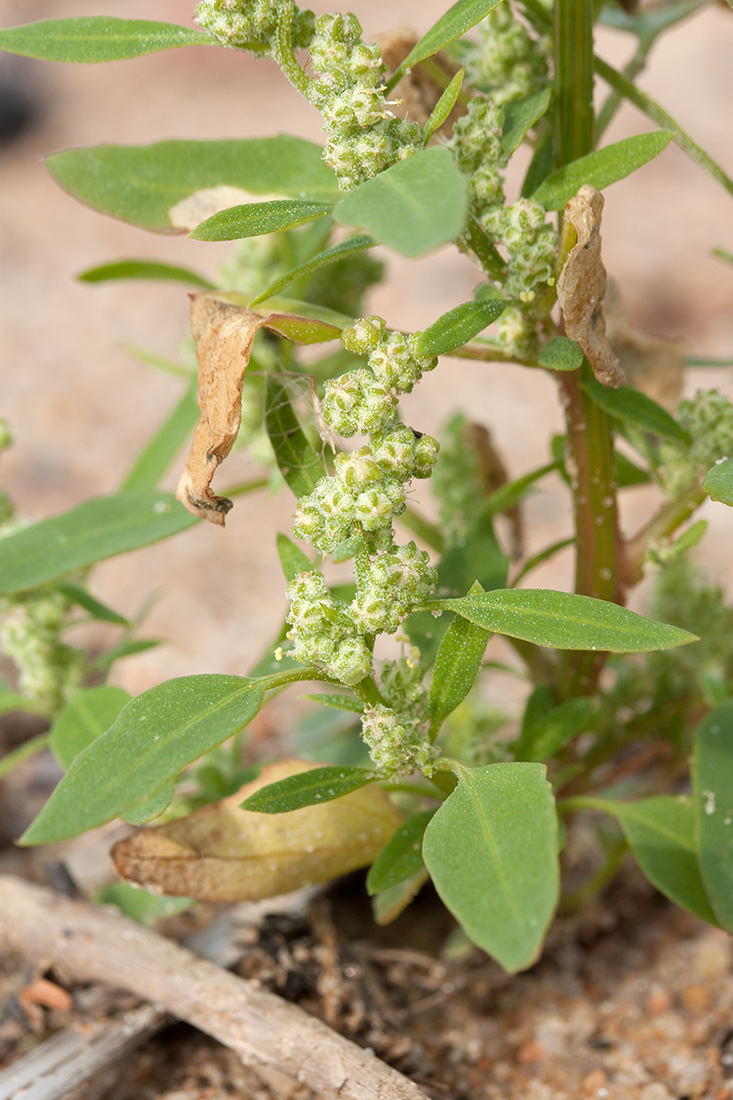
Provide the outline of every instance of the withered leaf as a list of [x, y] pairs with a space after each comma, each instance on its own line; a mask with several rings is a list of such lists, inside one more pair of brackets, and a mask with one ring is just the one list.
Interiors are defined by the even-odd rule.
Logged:
[[685, 346], [682, 341], [657, 337], [637, 329], [630, 321], [625, 311], [619, 290], [614, 280], [610, 280], [605, 305], [607, 331], [616, 351], [620, 364], [629, 383], [674, 415], [682, 395], [686, 362]]
[[607, 284], [607, 274], [601, 258], [600, 224], [604, 200], [602, 194], [586, 183], [566, 205], [564, 215], [565, 222], [572, 225], [577, 235], [577, 242], [570, 251], [557, 283], [558, 299], [563, 312], [566, 335], [582, 348], [599, 382], [614, 387], [624, 383], [625, 379], [612, 344], [607, 336], [603, 305]]
[[265, 785], [320, 765], [291, 760], [264, 768], [260, 777], [229, 798], [159, 827], [141, 830], [114, 846], [112, 856], [117, 872], [124, 878], [164, 894], [220, 902], [256, 900], [288, 892], [305, 885], [321, 883], [371, 863], [399, 826], [402, 817], [379, 787], [372, 784], [335, 800], [280, 814], [255, 813], [241, 809], [239, 803]]
[[201, 410], [201, 417], [195, 432], [185, 469], [177, 487], [177, 497], [189, 511], [223, 527], [232, 504], [231, 500], [214, 495], [210, 487], [216, 469], [233, 447], [241, 422], [241, 404], [244, 373], [249, 361], [255, 334], [268, 318], [246, 308], [209, 294], [192, 295], [191, 326], [196, 346], [198, 365], [198, 403]]

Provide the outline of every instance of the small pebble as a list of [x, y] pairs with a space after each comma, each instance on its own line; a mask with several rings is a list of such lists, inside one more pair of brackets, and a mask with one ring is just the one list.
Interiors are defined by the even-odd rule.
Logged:
[[656, 988], [649, 996], [647, 1000], [647, 1009], [650, 1014], [657, 1015], [669, 1011], [671, 1004], [671, 999], [667, 990], [662, 988]]
[[672, 1100], [671, 1094], [665, 1085], [661, 1082], [653, 1082], [643, 1087], [639, 1094], [639, 1100]]
[[517, 1061], [521, 1064], [531, 1064], [539, 1062], [545, 1059], [547, 1055], [545, 1050], [540, 1043], [535, 1040], [529, 1040], [521, 1046], [517, 1054]]
[[698, 1014], [704, 1012], [709, 1008], [711, 998], [709, 989], [702, 985], [691, 985], [682, 990], [680, 997], [681, 1004], [689, 1013]]
[[599, 1069], [595, 1069], [586, 1075], [581, 1082], [581, 1087], [584, 1093], [588, 1095], [593, 1095], [606, 1088], [607, 1082], [607, 1077], [603, 1070]]

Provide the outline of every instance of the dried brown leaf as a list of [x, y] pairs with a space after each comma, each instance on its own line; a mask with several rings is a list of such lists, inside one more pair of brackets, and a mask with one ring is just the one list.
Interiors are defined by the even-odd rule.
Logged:
[[244, 373], [249, 361], [256, 331], [266, 323], [267, 317], [212, 295], [204, 293], [192, 296], [191, 325], [198, 358], [198, 402], [201, 409], [201, 418], [195, 432], [184, 473], [178, 485], [177, 497], [189, 511], [222, 527], [233, 502], [212, 493], [210, 486], [217, 467], [229, 453], [235, 441], [241, 422], [241, 402]]
[[614, 387], [624, 383], [625, 379], [612, 344], [607, 336], [603, 305], [607, 284], [607, 274], [601, 258], [600, 224], [604, 200], [600, 192], [588, 184], [581, 186], [576, 196], [566, 204], [564, 216], [565, 224], [573, 227], [577, 236], [577, 242], [570, 251], [557, 283], [558, 299], [563, 312], [566, 335], [582, 348], [598, 380], [605, 385]]
[[605, 305], [607, 332], [613, 344], [623, 371], [629, 383], [673, 414], [682, 395], [686, 363], [685, 346], [681, 341], [671, 340], [650, 335], [634, 327], [627, 315], [616, 284], [610, 279]]
[[321, 883], [371, 863], [400, 824], [401, 817], [382, 790], [373, 784], [332, 801], [281, 814], [257, 813], [240, 809], [240, 802], [265, 785], [319, 765], [290, 760], [264, 768], [260, 777], [229, 798], [159, 827], [141, 830], [114, 846], [112, 856], [119, 875], [161, 893], [220, 902], [255, 900], [289, 892], [305, 885]]

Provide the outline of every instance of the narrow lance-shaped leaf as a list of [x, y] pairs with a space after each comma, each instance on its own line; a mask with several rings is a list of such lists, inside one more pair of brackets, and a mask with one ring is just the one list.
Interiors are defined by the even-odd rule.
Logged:
[[191, 270], [181, 266], [143, 260], [124, 260], [87, 269], [76, 276], [80, 281], [94, 284], [111, 281], [133, 279], [173, 281], [187, 284], [206, 289], [213, 289], [214, 284], [206, 278]]
[[286, 813], [308, 806], [332, 801], [374, 782], [376, 774], [362, 768], [346, 766], [325, 766], [312, 769], [283, 779], [262, 788], [241, 803], [242, 808], [251, 811], [270, 814]]
[[425, 137], [431, 137], [446, 121], [457, 101], [460, 94], [466, 69], [460, 69], [451, 80], [441, 95], [424, 128]]
[[712, 710], [696, 728], [692, 771], [693, 779], [693, 805], [699, 864], [708, 897], [722, 926], [729, 931], [733, 930], [733, 700], [728, 700]]
[[61, 581], [54, 585], [55, 589], [62, 594], [75, 605], [88, 612], [93, 620], [103, 622], [107, 622], [122, 626], [130, 626], [129, 621], [113, 609], [95, 598], [87, 589], [71, 582]]
[[313, 565], [305, 553], [288, 537], [278, 532], [276, 539], [277, 550], [284, 576], [288, 582], [292, 581], [298, 574], [312, 570]]
[[611, 415], [644, 431], [684, 443], [690, 443], [689, 436], [666, 410], [639, 390], [630, 386], [621, 386], [615, 389], [605, 386], [594, 380], [583, 383], [583, 388], [592, 401]]
[[703, 488], [713, 500], [721, 502], [733, 507], [733, 457], [726, 457], [717, 463], [708, 473], [703, 482]]
[[87, 501], [62, 515], [42, 520], [3, 539], [0, 557], [0, 594], [13, 594], [58, 578], [107, 558], [145, 546], [179, 533], [193, 526], [196, 520], [181, 507], [172, 494], [135, 490]]
[[519, 148], [529, 130], [547, 110], [551, 96], [551, 91], [549, 87], [533, 95], [521, 100], [510, 100], [504, 107], [505, 117], [503, 133], [501, 140], [502, 152], [509, 157]]
[[278, 293], [290, 283], [298, 279], [309, 275], [320, 268], [337, 261], [357, 254], [375, 246], [373, 239], [365, 235], [357, 235], [323, 251], [297, 267], [291, 269], [276, 279], [249, 302], [250, 308], [259, 303], [267, 300]]
[[231, 676], [203, 675], [170, 680], [140, 695], [125, 707], [113, 725], [75, 758], [69, 771], [20, 841], [27, 845], [50, 843], [70, 838], [124, 814], [147, 800], [168, 783], [185, 767], [247, 725], [259, 710], [263, 699], [263, 686], [257, 681]]
[[205, 33], [175, 24], [137, 19], [124, 19], [106, 16], [93, 16], [46, 20], [0, 30], [0, 50], [48, 61], [90, 63], [129, 59], [160, 51], [192, 45], [219, 45], [215, 38]]
[[430, 601], [425, 610], [453, 610], [478, 625], [492, 631], [553, 648], [621, 652], [643, 652], [673, 647], [697, 640], [696, 636], [680, 628], [651, 620], [610, 602], [582, 595], [539, 589], [503, 589], [466, 596], [462, 598]]
[[583, 698], [568, 699], [559, 705], [555, 705], [551, 689], [545, 684], [541, 684], [534, 691], [528, 701], [523, 718], [520, 736], [512, 746], [516, 760], [542, 762], [553, 757], [574, 737], [585, 729], [594, 711], [594, 704], [591, 699]]
[[225, 209], [202, 221], [190, 235], [194, 239], [205, 241], [228, 241], [276, 232], [299, 225], [329, 213], [334, 204], [291, 199], [282, 199], [265, 202], [236, 205]]
[[387, 86], [387, 91], [391, 90], [399, 81], [404, 74], [421, 61], [433, 55], [469, 30], [497, 6], [500, 0], [458, 0], [438, 20], [413, 48], [405, 59], [391, 76]]
[[500, 299], [488, 298], [482, 300], [466, 302], [445, 313], [419, 335], [415, 348], [417, 355], [428, 356], [447, 354], [461, 347], [481, 332], [501, 315], [508, 303]]
[[333, 208], [335, 222], [364, 230], [376, 240], [409, 257], [419, 256], [439, 246], [456, 240], [463, 230], [467, 213], [467, 182], [447, 148], [434, 146], [419, 151], [356, 187]]
[[615, 90], [659, 125], [672, 132], [677, 145], [725, 188], [728, 193], [733, 195], [733, 180], [679, 125], [661, 106], [634, 83], [596, 56], [594, 63], [596, 72]]
[[471, 769], [460, 767], [458, 786], [437, 811], [426, 829], [423, 844], [423, 857], [439, 895], [472, 940], [510, 972], [529, 967], [536, 958], [556, 906], [559, 890], [559, 872], [557, 856], [557, 820], [552, 793], [543, 765], [532, 763], [502, 763]]
[[625, 803], [595, 798], [581, 798], [577, 802], [613, 815], [619, 822], [632, 852], [644, 874], [657, 889], [676, 904], [713, 924], [718, 923], [705, 890], [698, 863], [694, 831], [694, 815], [691, 800], [684, 796], [663, 796]]
[[322, 202], [335, 201], [339, 195], [335, 176], [322, 159], [322, 147], [302, 139], [284, 134], [268, 138], [198, 141], [172, 140], [141, 146], [102, 145], [87, 149], [70, 149], [45, 158], [46, 167], [61, 187], [94, 209], [150, 230], [166, 232], [188, 232], [219, 210], [250, 201], [257, 196], [278, 196]]
[[559, 169], [542, 182], [532, 195], [532, 199], [542, 204], [548, 210], [560, 210], [578, 191], [583, 184], [588, 184], [600, 190], [626, 177], [658, 155], [672, 141], [673, 133], [668, 130], [659, 130], [627, 138], [577, 159]]
[[132, 467], [121, 485], [121, 490], [150, 489], [155, 488], [185, 444], [199, 417], [200, 411], [197, 404], [195, 386], [191, 385], [187, 389], [178, 403], [137, 457]]
[[321, 458], [311, 445], [299, 423], [291, 404], [284, 382], [274, 374], [269, 374], [267, 380], [265, 422], [268, 434], [280, 470], [288, 486], [298, 499], [311, 493], [324, 471]]
[[[431, 717], [431, 734], [436, 735], [445, 719], [463, 700], [471, 689], [479, 671], [490, 635], [489, 631], [457, 615], [441, 640], [436, 654], [429, 694]], [[471, 594], [483, 591], [477, 581], [472, 587]]]
[[422, 854], [422, 841], [425, 830], [435, 811], [429, 810], [413, 814], [402, 823], [372, 865], [368, 874], [366, 884], [367, 890], [370, 895], [381, 893], [418, 874], [424, 869]]

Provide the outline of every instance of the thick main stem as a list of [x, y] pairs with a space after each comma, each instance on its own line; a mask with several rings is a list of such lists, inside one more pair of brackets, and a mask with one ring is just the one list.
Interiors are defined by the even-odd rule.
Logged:
[[[617, 578], [617, 515], [611, 423], [607, 414], [592, 402], [582, 388], [582, 382], [592, 377], [588, 363], [584, 362], [582, 370], [560, 375], [559, 383], [568, 432], [568, 460], [573, 486], [575, 522], [577, 535], [576, 593], [610, 600], [618, 599], [620, 594]], [[555, 0], [555, 64], [556, 156], [558, 168], [590, 152], [593, 144], [593, 0]], [[595, 653], [568, 653], [562, 690], [566, 694], [591, 693], [605, 658]]]

